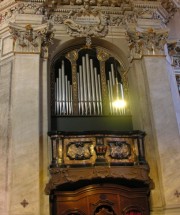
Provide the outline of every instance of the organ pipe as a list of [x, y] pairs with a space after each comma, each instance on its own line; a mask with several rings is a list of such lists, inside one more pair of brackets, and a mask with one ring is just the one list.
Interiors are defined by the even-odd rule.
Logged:
[[79, 65], [79, 73], [77, 74], [78, 84], [78, 89], [80, 90], [79, 97], [79, 114], [82, 115], [101, 115], [102, 113], [102, 105], [101, 86], [100, 76], [97, 71], [97, 70], [98, 69], [93, 66], [93, 60], [89, 58], [89, 57], [88, 53], [86, 55], [82, 57], [82, 65]]
[[121, 82], [119, 81], [118, 80], [117, 74], [115, 74], [114, 66], [115, 65], [111, 64], [111, 71], [109, 71], [108, 76], [109, 74], [107, 82], [108, 88], [109, 99], [110, 107], [110, 112], [112, 115], [121, 114], [119, 115], [125, 114], [125, 108], [118, 108], [113, 106], [113, 101], [114, 103], [115, 99], [120, 99], [118, 100], [124, 101], [124, 97], [123, 86]]
[[[103, 115], [102, 90], [101, 91], [102, 86], [101, 77], [98, 71], [98, 69], [94, 64], [93, 59], [87, 54], [81, 58], [82, 65], [78, 65], [77, 79], [78, 93], [78, 107], [79, 115]], [[55, 82], [55, 115], [73, 115], [73, 109], [72, 86], [68, 76], [65, 71], [65, 64], [62, 59], [61, 67], [58, 72]], [[118, 80], [117, 73], [114, 68], [114, 64], [110, 64], [110, 70], [107, 74], [107, 84], [109, 103], [109, 109], [111, 115], [121, 114], [125, 114], [125, 109], [119, 109], [113, 106], [113, 102], [117, 96], [123, 100], [124, 100], [124, 96], [123, 87], [122, 83]]]
[[55, 86], [55, 114], [58, 115], [71, 115], [73, 114], [72, 105], [72, 87], [69, 80], [67, 75], [65, 75], [65, 68], [64, 61], [62, 61], [62, 64], [60, 69], [59, 70], [57, 79], [56, 77]]

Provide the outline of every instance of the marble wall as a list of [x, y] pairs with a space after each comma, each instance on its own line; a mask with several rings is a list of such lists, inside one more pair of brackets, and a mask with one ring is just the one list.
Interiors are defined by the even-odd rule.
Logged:
[[[40, 130], [40, 122], [39, 97], [40, 93], [39, 80], [40, 70], [39, 72], [40, 64], [40, 58], [38, 54], [16, 54], [14, 58], [14, 68], [12, 78], [11, 122], [11, 132], [10, 139], [12, 154], [10, 159], [12, 172], [10, 177], [11, 183], [9, 192], [10, 198], [9, 215], [27, 215], [39, 215], [40, 213], [40, 166], [39, 156], [40, 152], [40, 148], [39, 144], [40, 140], [39, 134]], [[27, 203], [24, 208], [22, 203], [23, 201]]]
[[11, 103], [11, 95], [12, 91], [11, 87], [12, 77], [12, 70], [13, 66], [12, 59], [7, 62], [3, 64], [0, 65], [0, 170], [1, 168], [0, 175], [0, 214], [5, 215], [9, 214], [7, 212], [9, 204], [9, 190], [11, 182], [10, 179], [11, 167], [10, 158], [12, 154], [12, 150], [9, 135], [10, 137], [11, 125], [10, 119]]

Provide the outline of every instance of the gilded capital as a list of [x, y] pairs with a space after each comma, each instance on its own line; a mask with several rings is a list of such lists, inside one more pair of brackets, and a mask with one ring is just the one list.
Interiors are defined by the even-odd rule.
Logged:
[[37, 27], [34, 27], [30, 24], [24, 25], [26, 26], [21, 26], [14, 23], [9, 23], [9, 30], [11, 34], [14, 41], [14, 52], [23, 53], [38, 53], [43, 55], [43, 57], [47, 56], [47, 49], [50, 42], [51, 44], [53, 37], [53, 32], [51, 31], [49, 31], [49, 27], [47, 23], [41, 25]]
[[145, 30], [145, 29], [136, 28], [135, 30], [129, 30], [127, 31], [127, 35], [129, 43], [129, 48], [131, 52], [131, 58], [137, 57], [139, 58], [143, 56], [144, 55], [156, 55], [163, 54], [164, 52], [164, 45], [166, 44], [168, 35], [168, 29], [156, 29], [150, 28]]

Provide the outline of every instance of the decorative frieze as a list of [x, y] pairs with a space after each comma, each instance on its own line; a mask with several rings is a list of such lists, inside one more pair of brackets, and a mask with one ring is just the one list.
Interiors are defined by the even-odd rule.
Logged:
[[47, 56], [48, 48], [49, 43], [52, 43], [53, 33], [53, 32], [49, 30], [49, 25], [46, 23], [41, 25], [37, 27], [33, 27], [29, 24], [23, 27], [18, 25], [14, 23], [9, 23], [9, 29], [11, 34], [14, 41], [14, 52], [25, 53], [40, 53], [44, 55], [42, 56]]
[[134, 30], [128, 30], [127, 33], [128, 38], [129, 42], [129, 46], [131, 53], [131, 59], [134, 58], [139, 58], [143, 56], [141, 55], [156, 55], [163, 54], [164, 50], [164, 46], [167, 41], [168, 33], [168, 29], [154, 29], [150, 28], [146, 30], [145, 30], [138, 28]]
[[126, 27], [128, 25], [132, 23], [137, 23], [137, 19], [159, 19], [163, 23], [167, 23], [177, 10], [179, 4], [178, 0], [144, 1], [137, 1], [133, 2], [129, 0], [120, 0], [122, 1], [115, 0], [105, 1], [97, 0], [91, 1], [75, 0], [49, 1], [45, 4], [44, 0], [40, 1], [38, 0], [34, 0], [30, 2], [16, 2], [11, 0], [7, 0], [0, 3], [0, 24], [6, 21], [12, 20], [12, 18], [19, 14], [34, 14], [43, 16], [44, 20], [45, 20], [53, 24], [64, 24], [68, 27], [68, 31], [70, 35], [74, 36], [81, 36], [94, 35], [100, 37], [104, 37], [107, 33], [108, 30], [107, 25], [120, 26]]

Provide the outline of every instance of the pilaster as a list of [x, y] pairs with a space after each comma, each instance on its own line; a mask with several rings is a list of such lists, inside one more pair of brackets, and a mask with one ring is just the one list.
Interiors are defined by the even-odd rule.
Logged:
[[[161, 208], [162, 214], [171, 214], [171, 211], [178, 211], [180, 207], [180, 203], [178, 198], [175, 194], [179, 187], [179, 180], [180, 174], [176, 167], [180, 164], [180, 146], [179, 144], [180, 140], [177, 119], [172, 98], [169, 76], [168, 77], [167, 63], [164, 51], [164, 45], [166, 42], [168, 33], [167, 29], [156, 30], [152, 29], [145, 30], [137, 29], [129, 33], [129, 38], [132, 64], [135, 70], [135, 74], [137, 79], [140, 84], [137, 94], [139, 95], [139, 107], [142, 112], [143, 121], [142, 121], [135, 124], [147, 131], [147, 139], [146, 150], [153, 152], [148, 156], [151, 172], [151, 176], [155, 184], [155, 189], [152, 191], [151, 196], [152, 209], [154, 214]], [[143, 85], [141, 81], [146, 84]]]
[[[49, 33], [47, 24], [43, 24], [35, 27], [30, 24], [24, 26], [13, 23], [10, 23], [9, 26], [11, 35], [13, 39], [14, 65], [12, 79], [11, 120], [11, 127], [10, 142], [13, 153], [10, 159], [11, 165], [11, 174], [10, 178], [11, 184], [9, 190], [9, 207], [8, 215], [24, 215], [28, 214], [35, 215], [44, 214], [43, 209], [45, 207], [46, 201], [42, 194], [43, 190], [42, 185], [44, 182], [44, 177], [45, 171], [43, 171], [45, 161], [47, 166], [47, 156], [46, 159], [43, 149], [46, 147], [44, 142], [45, 138], [44, 132], [47, 131], [47, 121], [44, 126], [42, 123], [47, 116], [47, 98], [42, 96], [42, 91], [46, 92], [47, 84], [47, 62], [46, 57], [48, 57], [48, 44], [51, 40], [53, 36]], [[44, 62], [42, 62], [42, 57], [44, 58]], [[45, 70], [45, 74], [43, 74], [43, 69]], [[45, 105], [45, 109], [43, 109], [43, 105]]]

